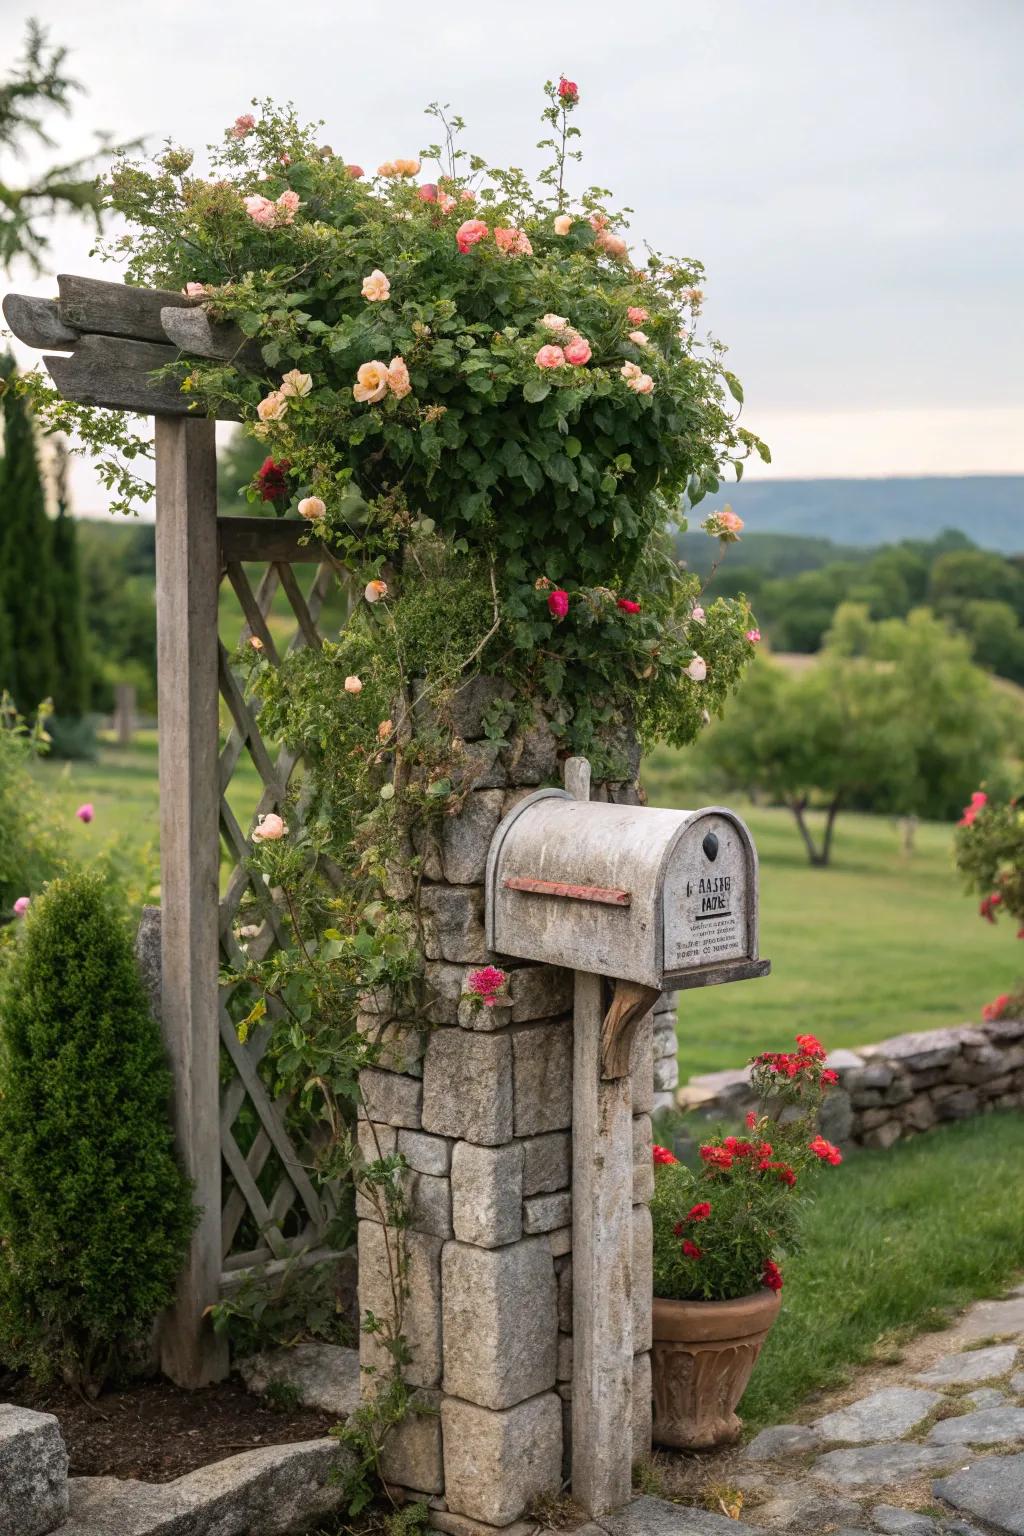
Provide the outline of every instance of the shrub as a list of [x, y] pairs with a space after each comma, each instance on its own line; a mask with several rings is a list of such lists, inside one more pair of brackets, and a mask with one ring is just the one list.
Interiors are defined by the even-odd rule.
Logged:
[[825, 1050], [812, 1035], [800, 1035], [796, 1053], [765, 1052], [753, 1060], [752, 1081], [761, 1103], [747, 1118], [748, 1137], [714, 1137], [700, 1147], [698, 1168], [685, 1167], [666, 1148], [655, 1146], [655, 1193], [653, 1203], [655, 1296], [667, 1299], [727, 1300], [749, 1295], [760, 1287], [783, 1288], [777, 1259], [798, 1246], [800, 1213], [807, 1173], [818, 1162], [835, 1164], [842, 1161], [840, 1151], [814, 1132], [823, 1093], [835, 1080], [835, 1074], [824, 1067]]
[[[1018, 796], [1008, 800], [995, 798], [981, 790], [974, 792], [958, 823], [954, 847], [955, 860], [968, 888], [980, 894], [979, 917], [995, 925], [1000, 913], [1005, 913], [1016, 929], [1018, 939], [1024, 938], [1024, 809]], [[1024, 1010], [1024, 982], [1018, 982], [1013, 993], [1002, 993], [983, 1008], [983, 1017], [990, 1021], [1006, 1017], [1019, 1017]]]
[[62, 849], [57, 835], [46, 825], [41, 793], [28, 772], [27, 766], [34, 752], [45, 750], [45, 740], [40, 724], [30, 728], [16, 711], [10, 696], [5, 693], [0, 696], [0, 922], [8, 921], [13, 915], [14, 902], [38, 889], [42, 882], [57, 872], [61, 862]]
[[55, 1374], [95, 1394], [171, 1299], [194, 1219], [188, 1183], [175, 1162], [168, 1116], [169, 1078], [156, 1025], [151, 1017], [125, 926], [98, 877], [80, 874], [54, 883], [31, 906], [0, 995], [0, 1357], [44, 1379]]

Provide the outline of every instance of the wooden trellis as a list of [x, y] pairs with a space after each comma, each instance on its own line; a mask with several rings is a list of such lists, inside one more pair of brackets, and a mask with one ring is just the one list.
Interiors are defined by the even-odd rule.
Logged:
[[[158, 681], [161, 844], [161, 1021], [174, 1078], [174, 1118], [180, 1157], [195, 1187], [200, 1216], [176, 1298], [162, 1329], [162, 1368], [181, 1385], [197, 1386], [227, 1373], [226, 1346], [214, 1335], [206, 1310], [249, 1271], [332, 1256], [326, 1241], [337, 1207], [337, 1191], [315, 1184], [286, 1099], [273, 1100], [261, 1065], [273, 1030], [272, 1019], [240, 1042], [230, 1009], [230, 989], [218, 985], [221, 960], [231, 969], [243, 961], [238, 918], [252, 879], [245, 865], [257, 816], [281, 808], [298, 764], [295, 755], [266, 741], [218, 634], [218, 592], [226, 580], [239, 602], [243, 641], [256, 635], [273, 665], [281, 660], [269, 618], [275, 598], [282, 592], [297, 625], [288, 649], [321, 644], [317, 624], [335, 570], [319, 546], [300, 544], [301, 526], [256, 518], [217, 518], [215, 422], [195, 416], [173, 380], [152, 380], [151, 372], [180, 357], [182, 346], [192, 355], [258, 361], [236, 331], [212, 326], [181, 294], [61, 276], [56, 302], [8, 294], [2, 308], [13, 333], [29, 346], [52, 350], [43, 360], [61, 395], [73, 401], [152, 414], [155, 418]], [[286, 941], [281, 915], [260, 884], [256, 930], [246, 938], [248, 953], [260, 960]], [[240, 824], [227, 793], [244, 754], [255, 767], [261, 789], [248, 826]], [[220, 699], [231, 722], [226, 740], [220, 744]], [[222, 842], [231, 867], [222, 895], [220, 886]]]

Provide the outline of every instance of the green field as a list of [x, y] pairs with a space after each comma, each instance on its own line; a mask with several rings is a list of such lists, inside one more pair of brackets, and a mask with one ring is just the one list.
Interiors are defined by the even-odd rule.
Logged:
[[[901, 1032], [977, 1020], [982, 1004], [1016, 981], [1018, 957], [1010, 927], [980, 922], [951, 865], [951, 827], [927, 824], [918, 827], [915, 853], [909, 859], [902, 853], [899, 828], [887, 819], [850, 814], [839, 817], [833, 868], [809, 868], [792, 817], [784, 810], [737, 805], [751, 826], [761, 857], [761, 950], [774, 964], [768, 979], [684, 994], [680, 1010], [681, 1065], [683, 1076], [740, 1065], [757, 1050], [784, 1047], [798, 1031], [812, 1030], [831, 1047], [853, 1047]], [[53, 797], [54, 813], [79, 836], [72, 813], [85, 800], [95, 804], [96, 820], [79, 834], [97, 845], [121, 836], [131, 847], [157, 849], [158, 831], [155, 736], [143, 732], [130, 750], [105, 745], [95, 763], [39, 762], [33, 771]], [[653, 804], [686, 806], [717, 799], [689, 785], [685, 755], [661, 750], [647, 763], [644, 776]], [[252, 766], [244, 756], [230, 790], [231, 805], [246, 826], [260, 788]]]
[[[812, 1031], [830, 1048], [853, 1047], [904, 1032], [977, 1021], [983, 1004], [1015, 983], [1020, 964], [1012, 929], [1006, 923], [993, 927], [980, 920], [951, 863], [952, 827], [927, 823], [918, 826], [913, 857], [903, 855], [899, 826], [885, 818], [845, 813], [838, 819], [832, 868], [810, 868], [793, 817], [784, 809], [752, 807], [730, 797], [751, 828], [761, 860], [761, 953], [773, 961], [769, 978], [683, 994], [680, 1006], [680, 1061], [682, 1077], [741, 1065], [758, 1050], [784, 1048], [797, 1032]], [[684, 755], [662, 749], [646, 764], [645, 779], [652, 805], [688, 806], [719, 802], [719, 796], [693, 788]]]

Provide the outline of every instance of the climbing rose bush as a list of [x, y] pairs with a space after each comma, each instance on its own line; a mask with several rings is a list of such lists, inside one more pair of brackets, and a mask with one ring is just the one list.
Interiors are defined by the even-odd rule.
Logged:
[[695, 1166], [683, 1165], [668, 1148], [654, 1146], [655, 1192], [653, 1202], [655, 1295], [667, 1299], [726, 1300], [746, 1296], [763, 1287], [781, 1291], [784, 1277], [778, 1261], [798, 1247], [800, 1219], [815, 1166], [841, 1164], [843, 1154], [815, 1129], [823, 1096], [838, 1078], [825, 1064], [826, 1051], [813, 1035], [799, 1035], [795, 1053], [766, 1052], [752, 1059], [751, 1080], [759, 1098], [758, 1108], [746, 1117], [747, 1136], [717, 1136], [700, 1145]]
[[[737, 680], [753, 649], [749, 609], [742, 600], [712, 603], [698, 635], [701, 584], [673, 559], [669, 532], [685, 523], [680, 509], [715, 493], [765, 446], [737, 421], [743, 393], [720, 344], [701, 326], [703, 268], [629, 243], [624, 219], [598, 186], [570, 195], [566, 177], [578, 158], [580, 87], [564, 77], [547, 85], [550, 164], [531, 182], [521, 170], [496, 168], [460, 147], [461, 121], [432, 106], [444, 139], [414, 156], [385, 160], [372, 175], [322, 141], [320, 130], [265, 102], [230, 124], [205, 176], [195, 173], [191, 151], [169, 148], [152, 167], [121, 161], [110, 179], [110, 198], [131, 229], [108, 248], [132, 282], [181, 290], [218, 322], [234, 322], [253, 347], [221, 362], [195, 360], [177, 368], [199, 411], [229, 404], [268, 451], [249, 493], [282, 514], [293, 508], [365, 584], [387, 568], [394, 598], [423, 573], [414, 548], [424, 537], [441, 541], [450, 571], [469, 570], [484, 601], [475, 667], [509, 676], [518, 694], [546, 706], [569, 750], [592, 750], [600, 727], [628, 722], [646, 737], [690, 741]], [[726, 508], [706, 523], [710, 536], [733, 542], [743, 523]]]
[[[957, 826], [954, 845], [955, 860], [967, 888], [980, 896], [978, 911], [983, 920], [994, 925], [1003, 913], [1012, 925], [1018, 939], [1024, 939], [1024, 806], [1017, 797], [1004, 801], [993, 801], [984, 790], [973, 792]], [[984, 1006], [982, 1013], [986, 1021], [1019, 1016], [1024, 1012], [1024, 983], [1018, 982], [1011, 992], [1002, 993]]]

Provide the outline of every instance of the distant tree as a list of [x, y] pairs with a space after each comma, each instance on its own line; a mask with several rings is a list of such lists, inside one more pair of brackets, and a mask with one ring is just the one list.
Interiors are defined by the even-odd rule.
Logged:
[[11, 693], [21, 714], [29, 714], [55, 693], [58, 681], [54, 635], [55, 606], [52, 579], [52, 526], [46, 514], [33, 425], [27, 404], [10, 385], [15, 366], [10, 356], [0, 359], [0, 377], [4, 385], [2, 398], [4, 443], [3, 478], [0, 484], [0, 596], [7, 619], [9, 639], [1, 685]]
[[91, 666], [90, 708], [108, 713], [114, 706], [114, 687], [121, 682], [135, 685], [139, 707], [146, 713], [155, 709], [156, 669], [156, 633], [153, 525], [111, 524], [87, 521], [79, 527], [79, 544]]
[[775, 650], [808, 653], [818, 651], [838, 604], [844, 600], [852, 581], [861, 575], [861, 567], [837, 562], [816, 570], [803, 572], [795, 576], [765, 582], [758, 597], [757, 616], [769, 633]]
[[[836, 820], [843, 807], [889, 814], [943, 817], [955, 814], [969, 790], [997, 767], [1007, 742], [1006, 721], [988, 678], [971, 661], [968, 643], [924, 610], [904, 620], [872, 621], [863, 605], [841, 605], [819, 662], [796, 673], [760, 657], [731, 710], [708, 734], [705, 748], [710, 764], [734, 787], [758, 792], [790, 807], [812, 866], [830, 863]], [[815, 809], [824, 812], [824, 830], [817, 840], [809, 818]]]
[[89, 669], [76, 524], [69, 510], [67, 492], [67, 451], [59, 439], [55, 441], [57, 504], [57, 515], [52, 527], [52, 567], [51, 580], [54, 599], [54, 643], [56, 667], [56, 680], [53, 691], [54, 706], [58, 716], [75, 719], [84, 715], [88, 707], [89, 691]]
[[[101, 218], [102, 194], [91, 168], [101, 155], [113, 153], [117, 147], [100, 134], [95, 153], [49, 167], [26, 186], [17, 185], [0, 160], [0, 269], [8, 270], [17, 258], [25, 258], [36, 272], [41, 271], [49, 242], [40, 227], [42, 221], [60, 211], [89, 217], [99, 229]], [[52, 149], [54, 143], [42, 124], [47, 109], [68, 115], [74, 95], [83, 87], [65, 72], [67, 49], [49, 46], [46, 32], [34, 21], [28, 22], [24, 55], [0, 84], [0, 156], [12, 160], [23, 158], [33, 144]]]
[[1000, 554], [978, 550], [942, 554], [931, 567], [928, 601], [937, 612], [959, 624], [965, 603], [973, 601], [992, 600], [1009, 603], [1019, 619], [1024, 619], [1024, 576]]
[[997, 600], [981, 599], [965, 603], [960, 614], [960, 626], [971, 643], [974, 658], [978, 664], [1000, 676], [1024, 684], [1024, 629], [1009, 603]]

